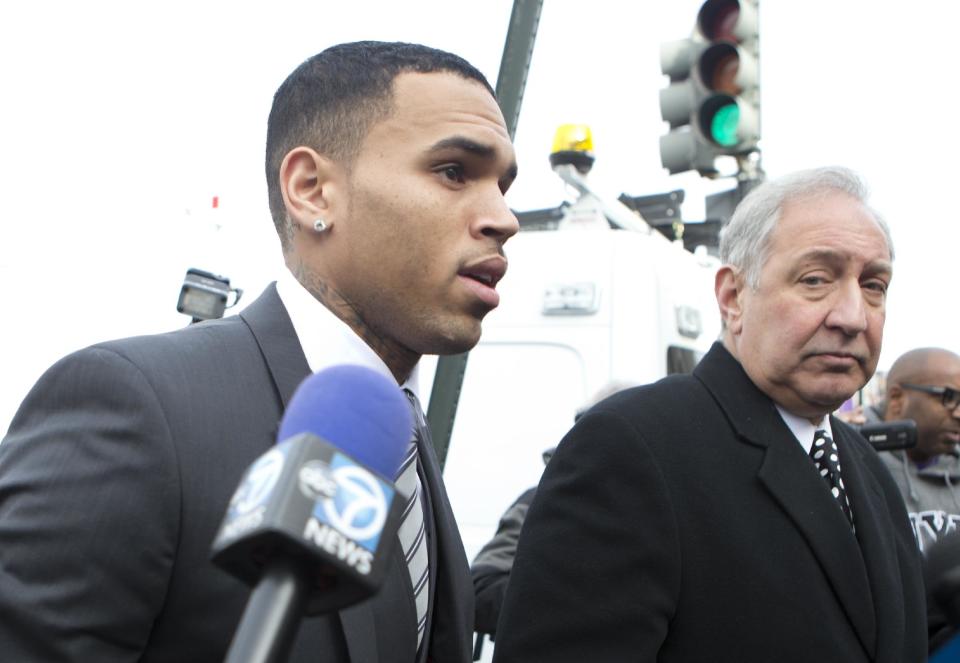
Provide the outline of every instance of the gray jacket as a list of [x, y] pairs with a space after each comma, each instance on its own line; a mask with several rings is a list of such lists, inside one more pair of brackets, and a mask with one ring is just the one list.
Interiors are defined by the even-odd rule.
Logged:
[[903, 450], [879, 452], [879, 456], [888, 468], [902, 495], [921, 551], [925, 551], [939, 538], [957, 528], [960, 521], [960, 497], [957, 486], [960, 481], [960, 459], [956, 453], [941, 455], [931, 464], [921, 469], [907, 458]]

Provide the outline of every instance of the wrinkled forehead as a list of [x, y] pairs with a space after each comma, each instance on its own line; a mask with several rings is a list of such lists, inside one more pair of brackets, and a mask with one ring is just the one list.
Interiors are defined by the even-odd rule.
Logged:
[[889, 238], [884, 226], [867, 206], [857, 199], [842, 192], [832, 192], [827, 195], [794, 200], [784, 204], [769, 241], [770, 255], [789, 255], [795, 257], [827, 258], [833, 255], [870, 262], [881, 261], [892, 264], [892, 256]]
[[889, 228], [884, 219], [871, 207], [863, 201], [847, 192], [839, 189], [824, 189], [816, 191], [800, 192], [784, 200], [778, 209], [777, 222], [772, 234], [776, 236], [786, 220], [789, 227], [786, 236], [799, 230], [818, 230], [824, 233], [852, 231], [868, 234], [878, 233], [882, 239], [891, 262], [894, 254], [892, 240]]

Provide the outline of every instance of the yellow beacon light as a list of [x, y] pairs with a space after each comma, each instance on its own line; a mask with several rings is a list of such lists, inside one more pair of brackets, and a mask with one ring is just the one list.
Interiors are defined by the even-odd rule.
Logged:
[[568, 151], [589, 152], [593, 151], [592, 133], [588, 125], [582, 124], [564, 124], [557, 128], [554, 139], [552, 152]]
[[563, 124], [556, 131], [550, 158], [551, 166], [555, 168], [559, 165], [574, 165], [581, 173], [586, 174], [592, 168], [594, 161], [592, 133], [588, 125], [582, 124]]

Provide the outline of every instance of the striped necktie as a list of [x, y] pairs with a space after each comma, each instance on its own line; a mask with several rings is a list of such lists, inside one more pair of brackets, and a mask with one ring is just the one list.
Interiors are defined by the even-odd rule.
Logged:
[[840, 473], [839, 454], [836, 444], [823, 429], [815, 431], [814, 442], [809, 453], [820, 474], [826, 482], [834, 498], [853, 528], [853, 517], [847, 493]]
[[405, 393], [410, 402], [414, 417], [412, 437], [407, 454], [397, 474], [396, 487], [407, 499], [398, 532], [399, 541], [407, 564], [413, 589], [417, 621], [417, 646], [419, 650], [424, 635], [427, 615], [429, 592], [429, 576], [428, 553], [425, 531], [424, 504], [421, 493], [422, 485], [417, 471], [418, 465], [418, 441], [425, 439], [424, 433], [426, 425], [418, 400], [412, 392], [405, 389]]

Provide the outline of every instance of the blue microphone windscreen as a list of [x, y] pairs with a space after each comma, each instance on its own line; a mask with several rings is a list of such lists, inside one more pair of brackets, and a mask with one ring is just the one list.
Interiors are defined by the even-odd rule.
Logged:
[[371, 369], [356, 365], [340, 365], [331, 367], [308, 376], [297, 388], [280, 423], [278, 441], [283, 441], [302, 433], [311, 433], [324, 439], [351, 456], [364, 465], [392, 481], [403, 459], [412, 436], [412, 414], [410, 403], [394, 381]]

